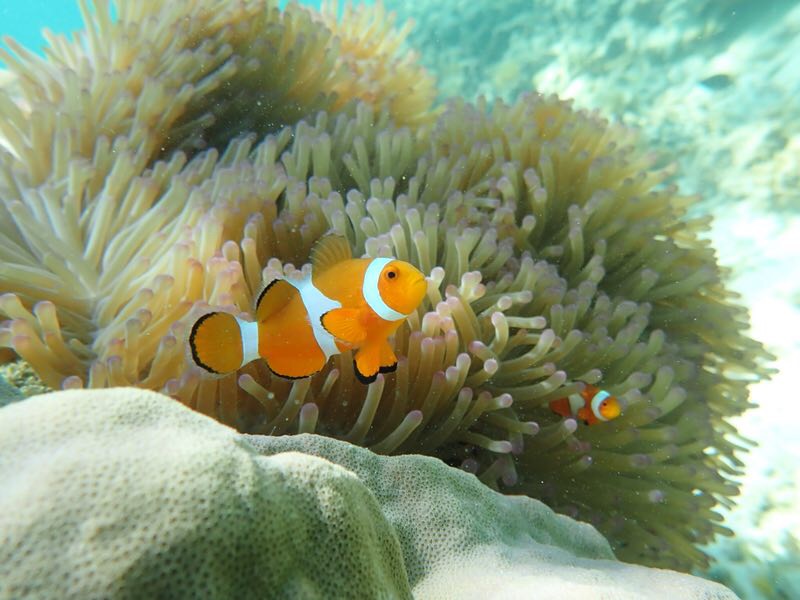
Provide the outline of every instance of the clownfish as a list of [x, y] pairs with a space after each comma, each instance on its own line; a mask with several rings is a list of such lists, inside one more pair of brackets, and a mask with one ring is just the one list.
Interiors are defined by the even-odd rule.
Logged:
[[228, 374], [259, 358], [264, 359], [272, 372], [284, 378], [297, 379], [310, 376], [322, 369], [330, 357], [348, 350], [355, 350], [354, 363], [356, 376], [365, 384], [374, 381], [379, 373], [387, 373], [396, 370], [397, 359], [387, 340], [420, 304], [427, 292], [426, 277], [411, 264], [394, 258], [353, 259], [347, 238], [329, 233], [316, 243], [310, 254], [311, 275], [301, 280], [278, 278], [271, 281], [260, 294], [256, 302], [254, 323], [225, 312], [211, 312], [200, 317], [191, 328], [189, 342], [192, 358], [198, 366], [213, 374]]
[[570, 417], [579, 419], [587, 425], [593, 425], [597, 423], [611, 420], [621, 415], [621, 405], [617, 398], [606, 391], [586, 383], [583, 391], [550, 402], [550, 407], [552, 411], [566, 418]]

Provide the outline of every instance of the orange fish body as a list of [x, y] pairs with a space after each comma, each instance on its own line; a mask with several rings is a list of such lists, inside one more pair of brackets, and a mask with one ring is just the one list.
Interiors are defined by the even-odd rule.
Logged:
[[397, 360], [387, 340], [420, 304], [427, 290], [427, 283], [422, 273], [408, 263], [392, 258], [353, 259], [346, 238], [330, 235], [321, 239], [311, 252], [312, 276], [302, 280], [276, 279], [269, 283], [259, 296], [256, 306], [256, 322], [248, 322], [224, 312], [211, 313], [198, 319], [190, 332], [189, 344], [195, 363], [211, 373], [220, 374], [232, 372], [253, 360], [263, 358], [274, 373], [287, 378], [308, 377], [321, 369], [332, 355], [355, 349], [355, 371], [360, 380], [366, 383], [374, 380], [378, 373], [394, 371]]
[[580, 393], [572, 394], [568, 397], [564, 397], [550, 402], [550, 410], [566, 418], [575, 418], [583, 422], [587, 425], [592, 425], [602, 422], [608, 421], [617, 417], [621, 414], [621, 407], [617, 398], [606, 391], [586, 383], [584, 388]]

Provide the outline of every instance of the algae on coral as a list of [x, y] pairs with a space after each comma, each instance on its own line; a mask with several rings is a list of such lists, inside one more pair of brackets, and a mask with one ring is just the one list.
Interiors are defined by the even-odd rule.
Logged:
[[15, 387], [7, 382], [5, 378], [0, 374], [0, 407], [4, 406], [13, 402], [21, 399], [24, 397], [20, 391]]

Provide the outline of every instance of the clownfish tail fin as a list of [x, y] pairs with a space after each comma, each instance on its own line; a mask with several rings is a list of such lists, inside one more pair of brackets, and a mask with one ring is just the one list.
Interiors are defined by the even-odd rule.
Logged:
[[244, 321], [229, 313], [221, 312], [211, 312], [200, 317], [193, 325], [189, 335], [189, 345], [193, 361], [200, 367], [213, 374], [224, 375], [235, 371], [248, 362], [257, 358], [257, 324]]

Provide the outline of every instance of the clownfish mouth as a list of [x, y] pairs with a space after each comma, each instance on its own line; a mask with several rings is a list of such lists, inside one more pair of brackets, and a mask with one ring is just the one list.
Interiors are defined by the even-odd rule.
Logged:
[[412, 289], [419, 292], [423, 297], [427, 290], [428, 284], [428, 280], [425, 276], [420, 276], [412, 285]]

